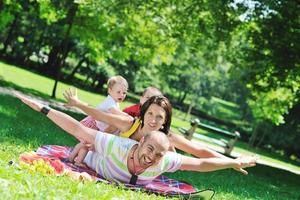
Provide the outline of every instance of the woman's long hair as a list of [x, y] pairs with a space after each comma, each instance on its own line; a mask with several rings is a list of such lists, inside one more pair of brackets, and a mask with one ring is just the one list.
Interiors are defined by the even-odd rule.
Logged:
[[168, 99], [164, 96], [160, 95], [161, 96], [153, 96], [150, 98], [142, 105], [140, 113], [140, 118], [142, 121], [141, 127], [142, 126], [143, 128], [144, 124], [144, 118], [145, 114], [150, 106], [153, 104], [155, 104], [163, 108], [166, 114], [165, 124], [164, 122], [163, 126], [164, 127], [159, 130], [163, 132], [167, 135], [169, 132], [171, 123], [172, 113], [172, 108], [171, 104]]

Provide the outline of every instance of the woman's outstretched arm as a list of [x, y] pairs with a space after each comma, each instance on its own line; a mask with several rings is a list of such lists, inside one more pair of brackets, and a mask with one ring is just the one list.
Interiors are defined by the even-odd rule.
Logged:
[[169, 135], [169, 139], [171, 142], [176, 148], [181, 150], [185, 152], [193, 155], [199, 158], [213, 158], [211, 157], [218, 158], [229, 158], [219, 153], [209, 149], [203, 146], [190, 141], [191, 140], [188, 140], [182, 136], [174, 133], [170, 133]]
[[42, 104], [29, 98], [19, 94], [15, 93], [15, 96], [21, 100], [24, 103], [33, 109], [39, 112], [41, 112], [43, 108], [47, 111], [45, 113], [47, 117], [57, 125], [70, 134], [76, 137], [77, 138], [81, 138], [88, 142], [89, 143], [94, 144], [95, 139], [97, 132], [97, 131], [86, 127], [76, 120], [70, 116], [64, 113], [51, 108], [50, 107], [49, 113], [45, 108], [47, 107]]
[[116, 127], [122, 132], [129, 130], [132, 125], [134, 119], [130, 115], [124, 116], [126, 115], [121, 115], [109, 113], [104, 112], [90, 106], [86, 103], [79, 100], [77, 94], [77, 90], [72, 90], [70, 89], [65, 91], [63, 95], [67, 101], [66, 106], [71, 107], [76, 107], [80, 109], [87, 114], [92, 117], [96, 120], [102, 121], [108, 124]]

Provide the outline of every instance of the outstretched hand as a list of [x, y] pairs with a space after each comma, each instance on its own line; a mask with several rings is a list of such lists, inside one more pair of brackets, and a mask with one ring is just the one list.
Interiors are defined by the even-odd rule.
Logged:
[[38, 102], [31, 99], [20, 94], [15, 92], [14, 95], [24, 103], [33, 109], [39, 112], [40, 112], [43, 107], [44, 107], [44, 105]]
[[80, 100], [78, 98], [77, 94], [77, 90], [76, 88], [74, 89], [69, 89], [64, 91], [63, 95], [66, 101], [68, 101], [63, 105], [67, 107], [72, 107], [78, 105], [79, 102], [80, 104]]
[[235, 170], [240, 172], [246, 175], [249, 173], [244, 169], [242, 168], [245, 168], [252, 167], [256, 165], [256, 160], [257, 162], [258, 158], [257, 156], [243, 156], [239, 157], [235, 159], [238, 163], [239, 167], [234, 168]]

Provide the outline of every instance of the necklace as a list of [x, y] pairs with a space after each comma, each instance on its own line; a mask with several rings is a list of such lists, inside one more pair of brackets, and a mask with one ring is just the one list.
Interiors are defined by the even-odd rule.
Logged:
[[131, 157], [130, 158], [132, 161], [133, 169], [133, 173], [129, 182], [129, 184], [135, 185], [137, 181], [138, 177], [138, 176], [137, 174], [143, 170], [144, 170], [146, 169], [142, 168], [138, 170], [137, 171], [135, 167], [134, 156], [135, 152], [137, 148], [136, 146], [135, 149], [134, 149]]

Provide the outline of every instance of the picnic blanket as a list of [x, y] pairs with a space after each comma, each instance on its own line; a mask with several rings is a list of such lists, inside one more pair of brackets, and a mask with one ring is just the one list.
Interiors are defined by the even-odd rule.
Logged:
[[[37, 149], [36, 153], [24, 153], [20, 155], [20, 161], [31, 164], [38, 160], [42, 160], [47, 163], [53, 167], [57, 175], [65, 173], [68, 175], [77, 179], [90, 180], [94, 180], [98, 182], [103, 182], [113, 184], [118, 184], [106, 180], [95, 172], [87, 167], [79, 167], [68, 161], [68, 157], [71, 152], [72, 148], [66, 146], [50, 145], [44, 145]], [[210, 192], [211, 195], [207, 195], [212, 197], [214, 195], [214, 191], [210, 189], [202, 191], [199, 191], [191, 185], [187, 183], [175, 180], [161, 175], [155, 179], [150, 183], [146, 185], [141, 185], [121, 184], [132, 190], [136, 190], [148, 192], [166, 196], [179, 196], [185, 199], [189, 199], [191, 197], [200, 195], [205, 192]], [[212, 199], [210, 198], [204, 198], [207, 199]]]

